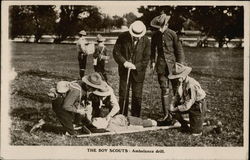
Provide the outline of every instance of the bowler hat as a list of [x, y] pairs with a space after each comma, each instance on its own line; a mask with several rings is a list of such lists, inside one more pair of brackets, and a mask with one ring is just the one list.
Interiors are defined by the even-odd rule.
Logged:
[[102, 79], [100, 75], [101, 74], [99, 74], [95, 72], [96, 73], [93, 73], [89, 75], [84, 76], [82, 79], [83, 82], [92, 87], [98, 89], [105, 90], [105, 83]]
[[187, 66], [182, 65], [184, 64], [177, 63], [176, 62], [175, 67], [174, 71], [167, 77], [170, 79], [174, 79], [178, 78], [185, 77], [191, 72], [192, 68]]
[[146, 27], [142, 21], [137, 20], [137, 21], [134, 22], [130, 25], [129, 29], [129, 33], [134, 37], [141, 37], [145, 35], [146, 31]]
[[170, 16], [168, 16], [165, 14], [161, 14], [161, 15], [154, 18], [153, 17], [153, 21], [152, 19], [150, 23], [151, 26], [156, 28], [160, 28], [168, 23], [168, 22], [170, 18]]

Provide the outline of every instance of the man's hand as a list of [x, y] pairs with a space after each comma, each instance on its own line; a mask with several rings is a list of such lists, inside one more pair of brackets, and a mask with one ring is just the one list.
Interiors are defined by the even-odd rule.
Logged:
[[108, 122], [110, 121], [111, 117], [112, 116], [108, 115], [105, 117]]
[[134, 64], [130, 62], [126, 61], [124, 64], [124, 65], [125, 68], [129, 68], [135, 70], [136, 68]]
[[170, 110], [171, 112], [175, 112], [179, 110], [178, 109], [176, 106], [175, 108], [173, 104], [170, 104]]
[[79, 113], [81, 115], [85, 115], [86, 114], [86, 110], [85, 109], [81, 107], [82, 108], [77, 109], [77, 113]]

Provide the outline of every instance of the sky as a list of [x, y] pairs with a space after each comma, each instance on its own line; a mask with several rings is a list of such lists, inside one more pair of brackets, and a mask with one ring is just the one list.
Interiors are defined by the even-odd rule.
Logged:
[[138, 8], [142, 5], [138, 4], [133, 4], [125, 2], [122, 2], [122, 1], [118, 3], [111, 2], [99, 4], [96, 6], [100, 7], [102, 13], [105, 13], [111, 16], [112, 16], [116, 15], [121, 16], [127, 13], [132, 12], [138, 17], [142, 15], [143, 14], [138, 13], [137, 8]]

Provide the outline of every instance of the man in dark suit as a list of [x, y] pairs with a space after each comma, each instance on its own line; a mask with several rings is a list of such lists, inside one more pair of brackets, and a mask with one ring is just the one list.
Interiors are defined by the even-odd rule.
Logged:
[[[172, 30], [168, 28], [168, 22], [170, 18], [170, 16], [165, 15], [167, 14], [162, 13], [161, 15], [154, 18], [151, 22], [151, 26], [159, 29], [152, 35], [151, 44], [151, 66], [152, 68], [156, 67], [156, 69], [158, 76], [158, 81], [160, 85], [162, 92], [161, 94], [163, 111], [165, 115], [164, 120], [167, 124], [171, 125], [172, 121], [172, 117], [170, 113], [169, 112], [169, 107], [171, 99], [171, 95], [175, 94], [175, 93], [178, 83], [175, 79], [170, 81], [167, 76], [172, 73], [176, 62], [183, 63], [185, 58], [182, 46], [175, 32]], [[172, 90], [171, 88], [172, 85]]]
[[[120, 112], [123, 113], [123, 106], [125, 94], [127, 94], [124, 113], [122, 114], [127, 115], [128, 113], [128, 109], [129, 91], [130, 85], [132, 88], [132, 96], [131, 115], [133, 116], [140, 117], [141, 106], [142, 98], [142, 93], [143, 83], [145, 76], [146, 69], [150, 58], [150, 43], [149, 38], [145, 36], [146, 28], [144, 24], [140, 21], [136, 21], [130, 25], [129, 30], [119, 35], [113, 50], [113, 56], [115, 60], [118, 64], [118, 70], [120, 78], [119, 91], [119, 104], [121, 108]], [[126, 82], [128, 73], [128, 69], [131, 69], [131, 76], [130, 74], [128, 88]]]

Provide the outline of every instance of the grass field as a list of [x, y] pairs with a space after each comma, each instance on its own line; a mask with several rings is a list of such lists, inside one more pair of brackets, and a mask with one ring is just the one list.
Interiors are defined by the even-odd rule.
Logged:
[[[50, 102], [46, 94], [50, 88], [59, 80], [72, 80], [78, 78], [78, 65], [76, 49], [74, 45], [46, 44], [16, 43], [11, 43], [12, 60], [12, 64], [18, 72], [18, 76], [11, 84], [10, 114], [12, 122], [10, 130], [11, 138], [11, 145], [66, 145], [85, 146], [102, 145], [115, 146], [119, 145], [130, 146], [243, 146], [243, 49], [194, 48], [184, 48], [187, 63], [193, 68], [191, 75], [200, 82], [202, 86], [207, 93], [207, 98], [209, 101], [209, 112], [206, 118], [213, 122], [220, 120], [223, 124], [223, 132], [220, 134], [211, 133], [197, 138], [189, 135], [181, 133], [177, 129], [169, 130], [148, 131], [141, 133], [137, 133], [87, 138], [73, 138], [62, 136], [61, 127], [52, 110]], [[148, 69], [145, 80], [143, 93], [142, 118], [152, 118], [157, 119], [163, 116], [160, 99], [160, 91], [156, 75], [151, 76]], [[112, 59], [107, 65], [109, 81], [118, 96], [118, 82], [117, 65]], [[32, 136], [28, 132], [33, 125], [41, 118], [45, 120], [47, 125]], [[92, 60], [92, 56], [89, 56], [87, 69], [87, 73], [93, 72]], [[109, 53], [111, 53], [113, 46], [108, 46]], [[150, 102], [151, 94], [154, 101]], [[154, 77], [154, 83], [151, 82]]]

